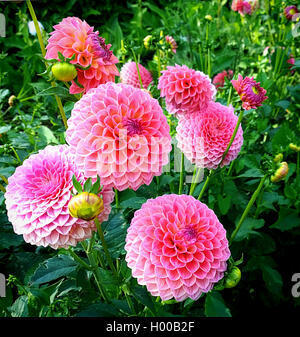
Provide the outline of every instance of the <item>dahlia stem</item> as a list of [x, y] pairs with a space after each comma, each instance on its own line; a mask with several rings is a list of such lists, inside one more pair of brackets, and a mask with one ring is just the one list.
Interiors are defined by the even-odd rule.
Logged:
[[297, 155], [297, 159], [296, 174], [296, 180], [298, 184], [299, 179], [300, 163], [300, 153], [298, 150]]
[[197, 200], [200, 200], [202, 197], [209, 183], [211, 177], [214, 173], [214, 171], [212, 170], [210, 170], [205, 182], [202, 188]]
[[243, 116], [244, 113], [242, 109], [240, 112], [236, 126], [232, 135], [229, 143], [223, 155], [220, 164], [219, 162], [219, 166], [221, 166], [234, 140], [238, 130], [239, 126], [241, 123]]
[[268, 175], [266, 173], [262, 178], [257, 188], [253, 194], [246, 207], [236, 227], [231, 236], [229, 243], [231, 244], [234, 240], [237, 234], [241, 227], [241, 226], [249, 212], [252, 206], [259, 194], [261, 190]]
[[8, 181], [6, 177], [2, 175], [0, 175], [1, 179], [7, 184], [8, 184]]
[[73, 251], [71, 247], [66, 251], [74, 258], [74, 260], [77, 262], [83, 267], [88, 270], [91, 270], [94, 269], [83, 260]]
[[95, 218], [95, 222], [97, 229], [102, 245], [103, 249], [109, 265], [116, 278], [117, 280], [118, 278], [118, 274], [114, 265], [106, 243], [101, 225], [98, 219], [99, 218]]
[[[202, 170], [201, 168], [198, 168], [198, 171], [195, 177], [195, 178], [194, 180], [194, 176], [193, 174], [193, 179], [190, 190], [189, 195], [193, 195], [193, 193], [195, 189], [196, 185], [197, 187], [197, 182], [200, 174]], [[197, 167], [196, 168], [197, 170]]]
[[134, 51], [132, 47], [132, 51], [133, 55], [136, 65], [138, 75], [141, 89], [143, 89], [143, 85], [141, 77], [139, 68], [137, 59]]
[[234, 164], [234, 159], [231, 163], [227, 173], [227, 176], [229, 176], [233, 168]]
[[116, 206], [117, 209], [120, 208], [119, 201], [119, 197], [118, 190], [116, 189], [114, 189], [115, 194], [115, 198]]
[[[36, 15], [30, 0], [26, 0], [27, 5], [33, 21], [36, 31], [42, 55], [44, 58], [46, 54], [46, 50], [43, 41], [41, 32]], [[61, 100], [56, 94], [55, 97], [61, 116], [65, 127], [67, 130], [67, 121], [66, 117]], [[51, 84], [52, 87], [56, 87], [56, 85], [54, 81], [52, 81]]]
[[185, 154], [181, 153], [181, 159], [180, 172], [180, 176], [179, 191], [178, 193], [179, 195], [182, 194], [183, 186], [184, 170], [184, 155]]
[[1, 190], [4, 194], [6, 191], [6, 190], [4, 186], [0, 183], [0, 192]]

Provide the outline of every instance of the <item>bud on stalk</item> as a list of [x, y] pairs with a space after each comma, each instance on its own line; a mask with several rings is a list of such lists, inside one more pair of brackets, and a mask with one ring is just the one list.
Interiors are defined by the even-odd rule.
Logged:
[[73, 197], [70, 201], [68, 205], [70, 215], [73, 217], [88, 221], [94, 220], [104, 209], [103, 199], [96, 194], [85, 192], [81, 192]]

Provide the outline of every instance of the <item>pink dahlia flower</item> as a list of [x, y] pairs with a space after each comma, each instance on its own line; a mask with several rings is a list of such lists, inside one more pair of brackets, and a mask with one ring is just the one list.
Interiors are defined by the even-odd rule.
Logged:
[[217, 89], [223, 87], [225, 83], [225, 78], [231, 79], [233, 76], [233, 72], [232, 70], [228, 70], [228, 73], [225, 69], [223, 72], [219, 73], [215, 76], [213, 80], [213, 84], [215, 85]]
[[[26, 159], [21, 166], [17, 167], [15, 172], [8, 180], [8, 184], [5, 195], [5, 200], [9, 221], [12, 223], [14, 231], [18, 234], [23, 235], [25, 241], [33, 245], [42, 246], [49, 246], [55, 249], [63, 247], [76, 246], [77, 242], [85, 239], [91, 237], [92, 231], [96, 230], [94, 222], [88, 222], [72, 217], [69, 213], [68, 208], [68, 204], [72, 196], [71, 192], [73, 189], [72, 177], [74, 173], [77, 178], [83, 180], [83, 175], [79, 172], [69, 148], [66, 144], [56, 146], [48, 146], [44, 149]], [[99, 221], [103, 221], [107, 220], [111, 209], [109, 204], [113, 201], [114, 193], [111, 188], [104, 187], [101, 193], [104, 204], [104, 210], [99, 216]]]
[[259, 4], [258, 0], [250, 0], [246, 1], [240, 0], [233, 0], [232, 5], [231, 7], [233, 11], [237, 11], [243, 16], [246, 14], [250, 15], [254, 13], [253, 12], [257, 10], [259, 6]]
[[[199, 167], [211, 169], [216, 169], [220, 164], [223, 155], [229, 143], [234, 130], [237, 123], [238, 117], [234, 114], [234, 110], [232, 106], [228, 107], [215, 102], [210, 102], [206, 111], [201, 114], [193, 114], [179, 120], [176, 138], [178, 147], [192, 163]], [[243, 132], [241, 126], [239, 126], [236, 136], [230, 148], [221, 165], [222, 167], [228, 164], [237, 157], [243, 143]]]
[[76, 162], [87, 177], [94, 177], [98, 174], [103, 184], [107, 186], [112, 186], [121, 191], [127, 188], [136, 190], [143, 184], [150, 184], [154, 175], [160, 175], [162, 171], [162, 166], [168, 163], [168, 155], [171, 150], [171, 139], [167, 120], [157, 100], [152, 98], [146, 91], [120, 83], [116, 84], [111, 82], [91, 90], [76, 103], [68, 120], [67, 141], [75, 152]]
[[119, 76], [118, 70], [115, 64], [119, 62], [110, 50], [111, 44], [106, 45], [104, 38], [100, 37], [98, 31], [94, 32], [94, 28], [90, 26], [85, 22], [76, 17], [66, 17], [59, 24], [54, 26], [54, 31], [50, 33], [51, 37], [49, 38], [47, 48], [46, 59], [58, 59], [58, 52], [62, 53], [64, 57], [71, 58], [74, 53], [76, 55], [75, 60], [70, 62], [85, 67], [91, 66], [88, 70], [77, 69], [77, 81], [85, 88], [80, 88], [73, 80], [69, 93], [74, 94], [82, 92], [86, 92], [91, 88], [97, 87], [100, 84], [115, 80], [115, 76]]
[[169, 44], [171, 49], [173, 53], [176, 53], [177, 46], [178, 47], [176, 42], [172, 36], [167, 35], [166, 34], [165, 39], [167, 43], [168, 44]]
[[215, 283], [222, 279], [227, 268], [227, 261], [230, 256], [225, 230], [213, 211], [192, 196], [171, 194], [157, 197], [156, 199], [150, 199], [135, 213], [127, 233], [125, 249], [128, 267], [132, 269], [132, 276], [136, 278], [139, 284], [144, 285], [153, 296], [160, 296], [162, 300], [168, 300], [174, 298], [178, 301], [183, 301], [189, 297], [194, 300], [198, 299], [202, 293], [206, 293], [212, 289]]
[[260, 82], [256, 82], [253, 78], [245, 77], [243, 80], [243, 78], [239, 73], [238, 78], [238, 80], [233, 80], [231, 81], [240, 98], [243, 102], [242, 107], [246, 110], [255, 109], [263, 104], [261, 103], [269, 97], [265, 96], [266, 90], [260, 86]]
[[285, 17], [289, 20], [292, 20], [293, 16], [294, 15], [298, 13], [299, 13], [298, 8], [294, 5], [290, 6], [289, 6], [284, 9], [284, 13]]
[[295, 59], [291, 53], [289, 60], [288, 58], [287, 63], [291, 64], [290, 65], [289, 68], [292, 75], [293, 73], [294, 75], [295, 71], [294, 69], [290, 69], [294, 66], [295, 62]]
[[[126, 84], [131, 85], [137, 88], [141, 88], [138, 74], [136, 64], [135, 62], [128, 62], [122, 66], [120, 73], [120, 79], [122, 83]], [[140, 74], [144, 90], [145, 89], [147, 89], [149, 85], [153, 80], [151, 73], [144, 67], [140, 64], [138, 64]]]
[[172, 114], [174, 113], [181, 115], [198, 111], [201, 111], [206, 108], [209, 101], [214, 100], [216, 92], [215, 86], [211, 82], [210, 78], [202, 72], [189, 69], [186, 65], [180, 66], [176, 64], [175, 66], [168, 66], [166, 70], [162, 71], [163, 75], [159, 79], [158, 87], [161, 91], [161, 97], [165, 97], [167, 110]]

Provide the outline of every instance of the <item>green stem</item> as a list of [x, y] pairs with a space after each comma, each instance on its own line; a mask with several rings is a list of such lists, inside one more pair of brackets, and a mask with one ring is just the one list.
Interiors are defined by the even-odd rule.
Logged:
[[[197, 187], [197, 182], [200, 174], [202, 170], [203, 169], [199, 168], [197, 173], [195, 177], [195, 178], [194, 180], [194, 176], [193, 174], [193, 178], [190, 190], [189, 195], [193, 195], [193, 193], [195, 189], [196, 185]], [[197, 168], [198, 167], [194, 168], [197, 169]]]
[[227, 105], [229, 105], [231, 100], [232, 92], [232, 86], [230, 86], [228, 97], [227, 101]]
[[[42, 55], [44, 58], [46, 54], [46, 50], [43, 41], [41, 32], [36, 15], [30, 0], [26, 0], [27, 5], [33, 21], [36, 31]], [[61, 100], [56, 94], [55, 97], [61, 116], [65, 127], [67, 130], [67, 121], [66, 117]], [[51, 82], [52, 87], [54, 87], [56, 86], [55, 82]]]
[[143, 85], [140, 73], [139, 66], [134, 50], [132, 49], [133, 56], [135, 61], [138, 75], [141, 89], [143, 89]]
[[0, 175], [1, 179], [7, 184], [8, 184], [8, 181], [6, 177], [2, 175]]
[[214, 171], [212, 170], [210, 170], [205, 182], [202, 188], [197, 200], [200, 200], [202, 197], [209, 183], [211, 177], [214, 173]]
[[221, 166], [234, 140], [238, 130], [239, 126], [241, 123], [243, 116], [243, 110], [240, 111], [240, 112], [236, 126], [232, 135], [229, 143], [223, 155], [220, 163], [219, 166]]
[[233, 160], [230, 165], [229, 169], [227, 173], [227, 176], [229, 176], [233, 168], [234, 164], [234, 160]]
[[180, 176], [179, 191], [178, 193], [179, 195], [182, 194], [183, 186], [184, 170], [184, 155], [185, 154], [181, 153], [181, 159], [180, 172]]
[[4, 186], [0, 183], [0, 192], [1, 190], [4, 194], [6, 191], [6, 190]]
[[107, 259], [107, 261], [112, 271], [116, 277], [117, 279], [118, 277], [118, 275], [115, 267], [113, 263], [113, 261], [111, 257], [106, 243], [101, 225], [98, 219], [96, 218], [94, 219], [97, 229], [102, 245], [105, 255]]
[[119, 201], [119, 197], [118, 190], [116, 189], [114, 189], [115, 195], [116, 208], [119, 209], [120, 208]]
[[296, 173], [296, 177], [297, 185], [299, 180], [300, 176], [299, 178], [300, 164], [300, 153], [298, 150], [297, 155], [297, 160]]
[[235, 238], [237, 234], [241, 227], [241, 226], [249, 212], [252, 206], [259, 194], [261, 190], [268, 175], [266, 174], [261, 180], [257, 188], [253, 194], [244, 211], [236, 227], [231, 236], [230, 241], [230, 245]]
[[83, 267], [88, 270], [92, 270], [92, 267], [89, 265], [83, 260], [73, 251], [71, 247], [66, 251], [74, 258], [74, 260], [77, 262]]
[[14, 153], [16, 158], [21, 165], [22, 162], [16, 150], [15, 150], [13, 146], [10, 146], [10, 147]]
[[160, 51], [157, 47], [157, 54], [158, 64], [157, 63], [158, 70], [157, 68], [158, 72], [158, 77], [160, 77], [161, 73], [161, 60], [160, 55]]

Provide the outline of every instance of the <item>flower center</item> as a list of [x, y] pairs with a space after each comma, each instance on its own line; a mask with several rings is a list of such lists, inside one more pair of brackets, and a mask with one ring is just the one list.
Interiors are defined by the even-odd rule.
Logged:
[[124, 125], [127, 129], [128, 135], [132, 136], [136, 134], [141, 134], [143, 130], [141, 123], [138, 120], [129, 118], [125, 121]]
[[294, 8], [292, 9], [290, 9], [289, 13], [292, 15], [294, 15], [296, 12]]
[[88, 34], [90, 36], [92, 44], [92, 49], [93, 47], [94, 54], [96, 57], [100, 57], [107, 61], [108, 60], [111, 58], [112, 52], [113, 51], [109, 51], [109, 49], [107, 45], [105, 43], [105, 39], [101, 37], [100, 37], [95, 33], [93, 32]]

